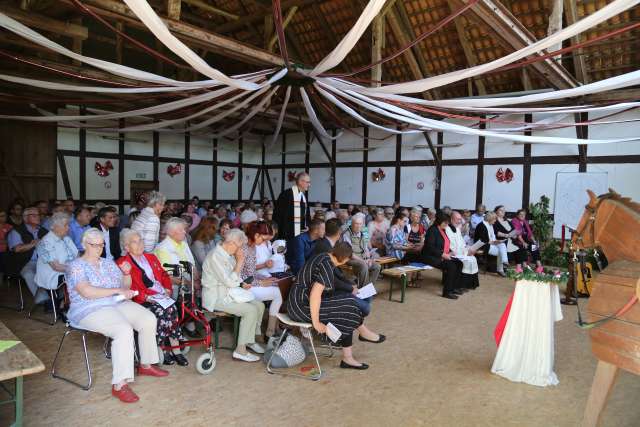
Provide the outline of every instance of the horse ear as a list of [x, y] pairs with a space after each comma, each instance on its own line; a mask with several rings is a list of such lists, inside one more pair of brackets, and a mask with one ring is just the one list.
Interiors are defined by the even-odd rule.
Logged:
[[588, 189], [586, 190], [589, 196], [590, 200], [589, 204], [595, 204], [597, 201], [597, 197], [594, 192]]

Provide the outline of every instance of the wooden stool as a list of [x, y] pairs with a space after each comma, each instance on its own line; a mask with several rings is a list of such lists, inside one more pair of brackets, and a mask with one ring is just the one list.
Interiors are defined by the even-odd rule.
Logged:
[[[240, 317], [224, 312], [219, 311], [215, 311], [211, 313], [213, 317], [210, 321], [214, 323], [214, 349], [222, 349], [234, 351], [238, 341], [239, 327]], [[219, 344], [219, 336], [222, 329], [221, 323], [223, 318], [233, 318], [233, 347], [221, 347]]]

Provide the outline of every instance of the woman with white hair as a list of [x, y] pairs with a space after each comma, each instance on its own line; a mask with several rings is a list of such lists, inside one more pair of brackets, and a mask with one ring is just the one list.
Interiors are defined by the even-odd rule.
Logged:
[[131, 289], [139, 293], [132, 299], [153, 313], [157, 319], [156, 339], [159, 346], [163, 345], [175, 347], [172, 351], [166, 351], [164, 357], [164, 365], [170, 365], [177, 364], [185, 367], [189, 363], [178, 347], [180, 341], [185, 341], [179, 323], [178, 309], [174, 301], [171, 297], [173, 291], [171, 277], [163, 268], [155, 254], [145, 253], [141, 236], [136, 230], [124, 229], [121, 234], [121, 242], [127, 254], [115, 262], [121, 267], [128, 263], [131, 267]]
[[147, 201], [147, 205], [141, 212], [129, 227], [133, 230], [137, 231], [142, 237], [144, 244], [144, 248], [145, 252], [152, 252], [159, 240], [160, 224], [160, 216], [165, 207], [166, 198], [161, 192], [153, 191], [148, 195]]
[[39, 289], [56, 290], [64, 281], [64, 276], [68, 263], [75, 259], [78, 255], [78, 250], [73, 241], [68, 235], [70, 219], [69, 215], [65, 213], [54, 213], [50, 219], [50, 232], [45, 235], [37, 246], [36, 250], [38, 257], [37, 261], [35, 281]]
[[82, 244], [85, 249], [84, 254], [69, 264], [66, 275], [70, 306], [67, 316], [73, 326], [102, 334], [112, 339], [111, 349], [113, 374], [112, 379], [112, 395], [125, 403], [137, 402], [139, 398], [127, 384], [134, 380], [134, 348], [133, 331], [138, 331], [138, 345], [140, 356], [140, 363], [136, 374], [158, 377], [167, 377], [168, 372], [155, 366], [159, 360], [156, 342], [156, 318], [151, 312], [130, 300], [136, 295], [131, 289], [131, 265], [124, 262], [120, 268], [112, 260], [100, 257], [105, 244], [103, 232], [93, 227], [83, 234]]
[[264, 349], [255, 340], [256, 335], [261, 333], [260, 327], [265, 307], [263, 303], [257, 300], [251, 292], [251, 284], [243, 282], [240, 275], [244, 262], [244, 256], [242, 248], [248, 240], [244, 232], [238, 229], [231, 229], [225, 234], [224, 241], [208, 254], [203, 265], [202, 292], [202, 303], [204, 308], [209, 311], [221, 311], [235, 315], [241, 318], [237, 345], [232, 356], [235, 359], [248, 362], [258, 362], [261, 358], [248, 352], [247, 348], [258, 354], [264, 354]]
[[[187, 285], [190, 285], [192, 281], [197, 288], [199, 288], [199, 275], [194, 257], [190, 249], [190, 247], [186, 238], [188, 225], [184, 219], [176, 217], [172, 217], [167, 222], [165, 226], [165, 231], [166, 235], [165, 239], [156, 246], [155, 253], [162, 264], [177, 265], [185, 261], [191, 264], [193, 268], [191, 273], [187, 272], [184, 276]], [[173, 285], [179, 285], [181, 281], [180, 277], [172, 277]]]

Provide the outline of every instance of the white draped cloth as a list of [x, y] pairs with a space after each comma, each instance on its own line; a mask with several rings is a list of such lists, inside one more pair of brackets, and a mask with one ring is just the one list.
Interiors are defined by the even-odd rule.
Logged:
[[561, 308], [558, 286], [555, 284], [521, 280], [516, 283], [512, 304], [508, 318], [492, 368], [491, 372], [515, 382], [521, 382], [542, 387], [552, 385], [557, 385], [559, 382], [554, 370], [554, 323], [563, 319]]

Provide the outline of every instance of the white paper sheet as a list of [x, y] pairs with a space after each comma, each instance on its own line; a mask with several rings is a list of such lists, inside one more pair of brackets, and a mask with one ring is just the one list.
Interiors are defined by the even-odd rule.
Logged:
[[372, 282], [368, 284], [359, 289], [356, 295], [359, 299], [366, 299], [372, 297], [372, 296], [377, 294], [377, 292]]

